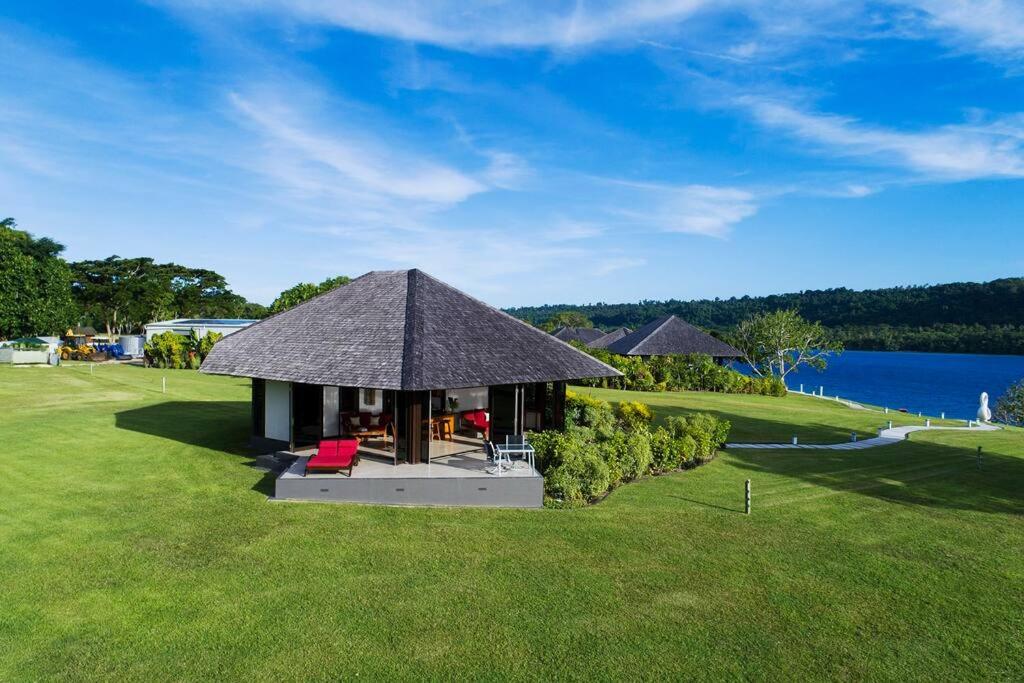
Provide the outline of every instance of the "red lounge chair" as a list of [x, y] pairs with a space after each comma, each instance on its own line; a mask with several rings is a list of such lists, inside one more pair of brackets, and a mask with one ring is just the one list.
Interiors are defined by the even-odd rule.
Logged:
[[481, 432], [485, 435], [485, 439], [489, 438], [489, 421], [487, 411], [483, 410], [476, 410], [472, 411], [466, 411], [462, 413], [463, 426], [468, 426], [471, 430]]
[[354, 438], [342, 438], [338, 439], [327, 439], [320, 441], [316, 454], [306, 462], [306, 472], [337, 471], [348, 468], [348, 476], [352, 476], [352, 469], [358, 460], [358, 452], [359, 440]]

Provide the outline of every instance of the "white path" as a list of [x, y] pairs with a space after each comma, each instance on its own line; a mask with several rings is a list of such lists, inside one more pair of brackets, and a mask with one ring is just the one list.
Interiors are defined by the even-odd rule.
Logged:
[[996, 431], [1000, 428], [994, 425], [980, 424], [974, 427], [904, 426], [880, 430], [879, 436], [858, 441], [835, 444], [804, 444], [794, 445], [790, 443], [726, 443], [726, 449], [829, 450], [858, 450], [890, 445], [906, 440], [910, 433], [918, 431], [947, 431], [980, 432]]

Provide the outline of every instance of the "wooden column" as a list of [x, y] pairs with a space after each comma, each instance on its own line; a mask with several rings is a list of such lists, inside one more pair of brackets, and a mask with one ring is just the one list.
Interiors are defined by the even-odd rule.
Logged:
[[565, 430], [565, 412], [566, 382], [556, 382], [553, 384], [552, 399], [553, 403], [552, 407], [553, 423], [553, 428], [559, 430]]
[[407, 462], [418, 465], [421, 461], [420, 453], [422, 445], [422, 404], [418, 392], [401, 392], [398, 399], [405, 402], [405, 418]]
[[549, 427], [547, 416], [547, 383], [539, 383], [534, 386], [535, 403], [534, 408], [540, 415], [540, 423], [539, 425], [542, 430]]

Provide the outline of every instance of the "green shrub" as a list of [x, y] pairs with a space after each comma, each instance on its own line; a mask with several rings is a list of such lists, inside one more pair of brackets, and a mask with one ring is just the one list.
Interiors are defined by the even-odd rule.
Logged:
[[704, 460], [711, 458], [717, 449], [727, 441], [731, 424], [726, 420], [721, 420], [705, 413], [696, 413], [688, 416], [671, 416], [666, 421], [666, 427], [675, 439], [680, 439], [688, 436], [695, 444], [694, 460]]
[[625, 401], [618, 404], [617, 412], [620, 423], [626, 428], [634, 431], [648, 428], [653, 420], [654, 415], [650, 407], [646, 404], [638, 402], [631, 402]]
[[616, 355], [604, 349], [592, 349], [581, 343], [573, 341], [571, 345], [622, 372], [622, 377], [581, 380], [576, 383], [585, 386], [598, 386], [638, 391], [705, 391], [783, 396], [787, 392], [784, 383], [777, 378], [753, 378], [718, 363], [707, 354], [682, 354], [645, 357]]
[[188, 336], [182, 336], [169, 331], [156, 335], [144, 346], [145, 358], [147, 364], [160, 368], [171, 368], [178, 369], [187, 367], [191, 369], [198, 369], [212, 348], [224, 336], [219, 333], [209, 332], [201, 338], [193, 329]]
[[168, 331], [155, 336], [145, 345], [144, 349], [147, 361], [151, 364], [161, 368], [184, 368], [187, 360], [187, 350], [185, 338], [172, 332]]
[[549, 503], [555, 506], [574, 507], [582, 506], [585, 502], [579, 477], [568, 467], [560, 466], [549, 472], [545, 477], [545, 492], [549, 499]]
[[567, 427], [580, 427], [593, 429], [600, 437], [605, 438], [611, 435], [615, 430], [615, 416], [611, 405], [606, 401], [573, 392], [566, 392], [565, 418]]
[[561, 464], [550, 471], [545, 477], [545, 493], [554, 504], [567, 507], [576, 507], [584, 503], [593, 501], [604, 495], [609, 490], [609, 467], [596, 452], [572, 452]]
[[994, 420], [1016, 426], [1024, 426], [1024, 379], [1009, 387], [1005, 393], [997, 400], [993, 414]]
[[729, 423], [711, 415], [699, 413], [687, 416], [674, 416], [652, 431], [649, 426], [650, 408], [642, 403], [625, 403], [620, 405], [618, 422], [608, 402], [571, 394], [567, 398], [567, 430], [563, 432], [550, 431], [530, 434], [528, 439], [535, 449], [537, 466], [545, 480], [546, 505], [558, 507], [577, 507], [602, 497], [609, 489], [652, 473], [662, 473], [696, 465], [711, 458], [728, 436]]
[[652, 451], [649, 431], [643, 430], [629, 433], [625, 438], [622, 451], [619, 460], [622, 471], [622, 478], [626, 481], [634, 480], [649, 473], [652, 462]]
[[652, 471], [659, 473], [669, 472], [679, 468], [682, 464], [672, 434], [663, 427], [659, 427], [651, 432], [650, 441], [652, 460]]

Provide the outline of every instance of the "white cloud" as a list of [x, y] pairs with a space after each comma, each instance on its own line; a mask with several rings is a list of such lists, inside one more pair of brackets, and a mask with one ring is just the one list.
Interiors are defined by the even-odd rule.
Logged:
[[952, 33], [954, 41], [969, 47], [1020, 57], [1024, 56], [1024, 4], [1017, 0], [908, 0], [910, 5], [926, 13], [925, 21], [933, 29], [939, 32]]
[[765, 126], [782, 130], [795, 137], [809, 142], [829, 153], [847, 157], [858, 157], [879, 165], [900, 167], [933, 180], [961, 180], [996, 177], [1024, 177], [1024, 114], [1006, 116], [987, 121], [949, 125], [913, 131], [901, 131], [868, 124], [851, 117], [803, 111], [788, 103], [741, 96], [737, 102], [749, 108], [756, 120]]
[[726, 237], [735, 225], [756, 214], [758, 207], [758, 197], [751, 191], [739, 188], [695, 184], [679, 186], [670, 186], [635, 183], [618, 183], [630, 190], [630, 196], [616, 197], [621, 204], [609, 211], [620, 216], [633, 226], [667, 232], [683, 233], [720, 238]]
[[317, 131], [301, 121], [301, 116], [276, 102], [262, 102], [258, 104], [239, 94], [231, 93], [231, 100], [238, 110], [275, 144], [291, 149], [301, 155], [306, 162], [328, 167], [338, 174], [337, 182], [348, 182], [369, 192], [405, 199], [447, 204], [457, 203], [487, 189], [481, 182], [451, 167], [405, 152], [340, 127], [327, 131]]
[[189, 0], [167, 0], [171, 5], [219, 11], [260, 12], [286, 15], [303, 21], [334, 25], [357, 31], [405, 40], [466, 49], [497, 47], [528, 48], [570, 48], [633, 36], [669, 26], [715, 3], [711, 0], [604, 0], [588, 3], [569, 0], [542, 0], [537, 2], [440, 0], [413, 3], [396, 0], [352, 0], [342, 3], [330, 0]]

